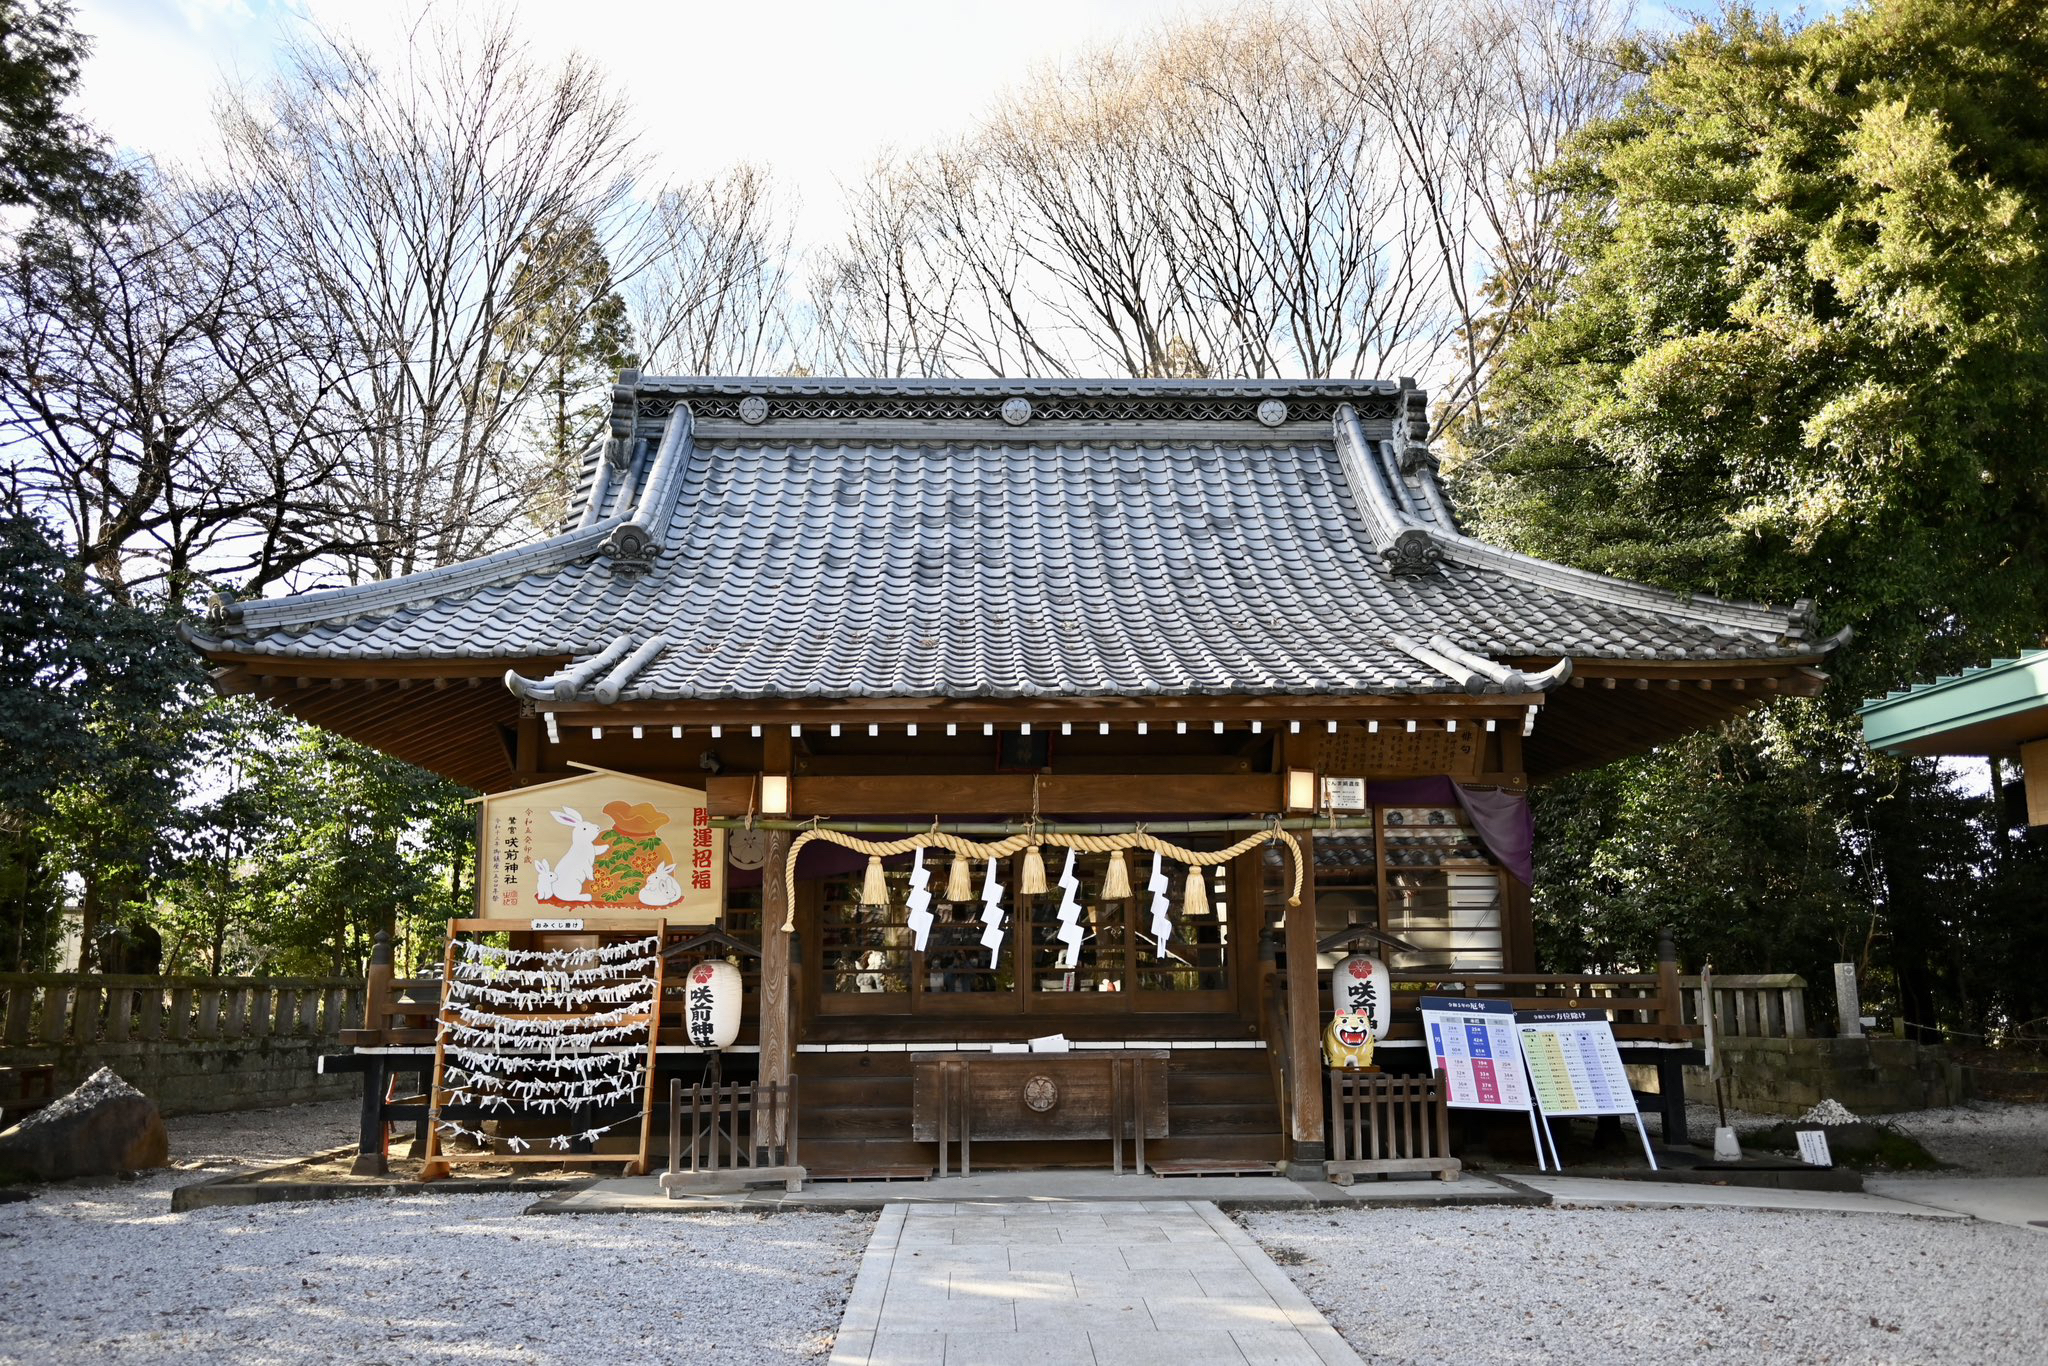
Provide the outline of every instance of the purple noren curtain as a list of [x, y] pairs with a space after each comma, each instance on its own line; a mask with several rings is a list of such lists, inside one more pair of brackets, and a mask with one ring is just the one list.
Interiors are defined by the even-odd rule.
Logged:
[[1469, 788], [1455, 783], [1448, 776], [1370, 783], [1367, 799], [1372, 806], [1444, 806], [1456, 801], [1465, 811], [1483, 844], [1508, 871], [1527, 886], [1533, 882], [1533, 818], [1526, 794], [1501, 789]]

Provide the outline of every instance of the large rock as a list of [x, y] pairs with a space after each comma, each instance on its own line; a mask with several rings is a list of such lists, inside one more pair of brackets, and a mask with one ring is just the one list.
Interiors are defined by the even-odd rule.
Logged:
[[55, 1180], [83, 1176], [105, 1176], [168, 1165], [168, 1137], [156, 1104], [104, 1066], [74, 1090], [0, 1134], [0, 1183]]

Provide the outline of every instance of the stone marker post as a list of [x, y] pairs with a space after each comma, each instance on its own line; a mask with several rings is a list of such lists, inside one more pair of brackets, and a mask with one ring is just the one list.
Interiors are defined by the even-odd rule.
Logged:
[[1846, 962], [1834, 964], [1838, 1017], [1838, 1034], [1845, 1038], [1861, 1038], [1863, 1034], [1855, 964]]

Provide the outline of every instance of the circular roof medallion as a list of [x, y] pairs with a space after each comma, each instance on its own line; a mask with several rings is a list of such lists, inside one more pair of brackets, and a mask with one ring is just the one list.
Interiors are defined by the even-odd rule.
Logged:
[[1028, 421], [1032, 413], [1032, 406], [1029, 400], [1021, 396], [1014, 396], [1005, 400], [1000, 409], [1000, 414], [1004, 422], [1012, 426], [1021, 426]]
[[758, 425], [764, 421], [768, 413], [768, 405], [766, 399], [759, 395], [748, 395], [741, 399], [738, 410], [740, 418], [750, 425]]
[[1285, 402], [1276, 398], [1269, 398], [1259, 404], [1256, 411], [1257, 418], [1264, 426], [1277, 427], [1288, 418], [1288, 408]]

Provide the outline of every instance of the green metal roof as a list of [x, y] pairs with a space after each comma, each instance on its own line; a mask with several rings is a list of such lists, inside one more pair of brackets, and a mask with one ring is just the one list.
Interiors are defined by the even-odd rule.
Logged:
[[2048, 650], [2034, 650], [1866, 701], [1860, 709], [1867, 743], [1878, 750], [1922, 754], [1988, 754], [2009, 750], [2022, 740], [2048, 736]]

